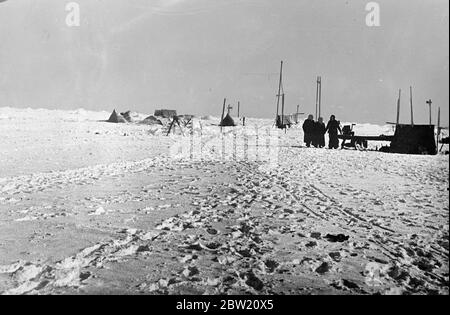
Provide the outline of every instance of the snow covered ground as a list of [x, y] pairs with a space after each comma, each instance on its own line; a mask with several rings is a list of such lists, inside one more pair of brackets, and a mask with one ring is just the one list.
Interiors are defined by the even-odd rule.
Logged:
[[[449, 155], [423, 156], [388, 154], [371, 151], [311, 149], [303, 148], [301, 127], [296, 126], [285, 133], [273, 130], [271, 120], [247, 119], [247, 127], [225, 128], [222, 135], [217, 119], [194, 120], [194, 133], [164, 135], [164, 127], [132, 124], [111, 124], [101, 121], [108, 119], [110, 112], [66, 111], [0, 108], [0, 291], [4, 294], [89, 294], [93, 293], [180, 294], [448, 294], [449, 268]], [[393, 134], [392, 126], [366, 125], [355, 126], [356, 133], [363, 135]]]

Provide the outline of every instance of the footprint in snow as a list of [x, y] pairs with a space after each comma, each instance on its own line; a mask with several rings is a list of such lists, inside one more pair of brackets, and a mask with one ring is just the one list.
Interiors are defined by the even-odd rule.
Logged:
[[325, 262], [323, 262], [320, 266], [315, 269], [315, 272], [320, 274], [324, 274], [330, 271], [331, 269], [331, 265], [329, 263]]
[[334, 234], [327, 234], [325, 237], [328, 241], [334, 243], [339, 242], [343, 242], [349, 240], [349, 236], [342, 234], [332, 235]]

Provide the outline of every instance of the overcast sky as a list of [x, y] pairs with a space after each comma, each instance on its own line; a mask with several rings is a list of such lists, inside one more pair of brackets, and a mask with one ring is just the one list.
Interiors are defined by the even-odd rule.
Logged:
[[425, 101], [431, 97], [435, 113], [437, 106], [441, 106], [444, 124], [448, 124], [449, 108], [449, 0], [379, 0], [381, 27], [368, 27], [365, 22], [367, 1], [355, 0], [136, 0], [78, 0], [81, 11], [81, 27], [67, 27], [65, 5], [70, 1], [54, 0], [0, 0], [0, 106], [71, 109], [80, 108], [111, 111], [115, 108], [121, 111], [129, 109], [151, 114], [156, 108], [175, 108], [181, 113], [220, 115], [223, 98], [227, 97], [232, 105], [241, 100], [244, 114], [250, 117], [275, 117], [275, 99], [280, 59], [285, 61], [284, 78], [287, 111], [294, 112], [297, 104], [307, 113], [314, 112], [316, 75], [322, 75], [323, 117], [334, 113], [340, 120], [383, 124], [395, 120], [396, 102], [399, 87], [403, 90], [402, 122], [409, 122], [409, 85], [413, 86], [416, 123], [428, 123], [428, 108]]

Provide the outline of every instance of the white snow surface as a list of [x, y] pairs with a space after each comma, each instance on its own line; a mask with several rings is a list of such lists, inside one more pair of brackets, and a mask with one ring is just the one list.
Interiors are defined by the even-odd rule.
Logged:
[[[337, 150], [304, 148], [301, 123], [283, 133], [275, 130], [271, 119], [246, 119], [246, 127], [220, 128], [217, 117], [194, 118], [191, 129], [187, 126], [167, 136], [168, 121], [162, 126], [105, 123], [111, 112], [76, 111], [4, 108], [0, 112], [0, 291], [4, 294], [247, 294], [448, 294], [449, 155], [424, 156], [389, 154], [373, 151]], [[357, 135], [393, 134], [392, 126], [357, 124], [354, 129]], [[370, 149], [382, 145], [370, 142]]]

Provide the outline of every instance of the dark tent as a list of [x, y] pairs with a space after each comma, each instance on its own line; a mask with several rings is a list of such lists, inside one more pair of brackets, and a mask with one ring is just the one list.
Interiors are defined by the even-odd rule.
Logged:
[[395, 133], [391, 144], [389, 152], [395, 153], [414, 154], [429, 154], [433, 155], [437, 153], [434, 130], [436, 126], [432, 125], [414, 125], [400, 124], [396, 126]]
[[231, 117], [228, 113], [222, 121], [221, 120], [220, 126], [224, 127], [231, 126], [233, 127], [236, 126], [234, 121], [232, 117]]
[[163, 124], [160, 120], [153, 116], [149, 116], [140, 122], [140, 124], [153, 125], [163, 125]]
[[113, 111], [108, 120], [107, 121], [107, 122], [114, 123], [125, 123], [127, 122], [123, 116], [119, 114], [114, 110]]

